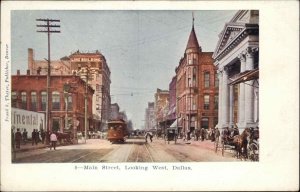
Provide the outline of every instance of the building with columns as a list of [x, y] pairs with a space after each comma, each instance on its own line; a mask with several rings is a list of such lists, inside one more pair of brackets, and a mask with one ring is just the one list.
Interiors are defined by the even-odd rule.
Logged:
[[224, 27], [219, 36], [219, 40], [213, 55], [215, 65], [218, 69], [219, 83], [219, 97], [218, 126], [219, 128], [230, 127], [237, 125], [241, 129], [248, 127], [258, 126], [259, 120], [259, 70], [258, 72], [259, 64], [259, 10], [240, 10], [235, 15]]
[[178, 65], [175, 70], [177, 79], [176, 84], [176, 112], [179, 132], [184, 135], [192, 133], [196, 128], [203, 128], [207, 129], [215, 126], [217, 122], [218, 110], [218, 81], [216, 77], [216, 67], [214, 66], [212, 56], [213, 52], [203, 52], [198, 42], [193, 21], [192, 29], [190, 33], [184, 55], [180, 60]]

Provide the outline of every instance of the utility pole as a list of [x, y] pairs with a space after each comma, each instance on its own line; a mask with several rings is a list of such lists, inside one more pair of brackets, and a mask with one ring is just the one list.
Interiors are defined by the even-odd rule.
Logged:
[[[51, 28], [58, 28], [61, 26], [59, 25], [51, 24], [54, 22], [60, 22], [60, 20], [52, 19], [36, 19], [36, 21], [46, 22], [42, 25], [37, 25], [35, 26], [40, 27], [44, 30], [37, 30], [37, 32], [46, 33], [47, 33], [48, 37], [48, 58], [47, 63], [48, 61], [48, 65], [47, 70], [48, 68], [47, 75], [47, 93], [46, 112], [46, 125], [47, 133], [49, 133], [50, 129], [49, 125], [50, 117], [49, 103], [50, 85], [50, 75], [51, 71], [50, 64], [50, 34], [53, 33], [60, 33], [60, 31], [58, 30], [54, 30]], [[48, 138], [48, 134], [46, 137], [46, 143], [50, 142], [49, 141]]]

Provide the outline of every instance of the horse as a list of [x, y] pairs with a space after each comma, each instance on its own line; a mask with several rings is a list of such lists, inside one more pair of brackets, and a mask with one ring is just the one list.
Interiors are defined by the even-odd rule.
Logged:
[[74, 143], [72, 141], [72, 134], [70, 133], [57, 133], [57, 138], [60, 144], [64, 144], [66, 143], [70, 144]]
[[239, 135], [235, 135], [233, 138], [233, 145], [235, 146], [236, 154], [237, 158], [241, 158], [243, 156], [245, 158], [247, 158], [247, 152], [248, 138], [250, 135], [250, 129], [248, 128], [244, 128], [246, 129], [242, 132], [243, 133]]

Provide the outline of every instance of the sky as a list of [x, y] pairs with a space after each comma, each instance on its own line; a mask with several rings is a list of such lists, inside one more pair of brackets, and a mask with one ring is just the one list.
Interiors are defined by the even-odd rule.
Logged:
[[[144, 125], [145, 111], [149, 102], [154, 102], [154, 95], [157, 88], [164, 89], [169, 89], [169, 84], [173, 76], [175, 76], [175, 69], [178, 65], [180, 58], [183, 57], [186, 46], [192, 27], [192, 11], [144, 11], [140, 10], [124, 11], [104, 11], [98, 10], [88, 11], [70, 10], [50, 11], [15, 10], [11, 12], [11, 19], [12, 67], [11, 65], [12, 74], [16, 74], [17, 69], [21, 69], [21, 74], [25, 74], [27, 69], [28, 48], [33, 48], [35, 53], [35, 60], [44, 60], [47, 56], [47, 37], [46, 33], [36, 33], [38, 23], [36, 19], [41, 18], [60, 19], [60, 33], [51, 34], [51, 60], [57, 60], [78, 50], [85, 52], [93, 52], [98, 49], [105, 57], [111, 72], [111, 95], [112, 103], [118, 103], [121, 111], [125, 111], [128, 117], [133, 123], [134, 129], [141, 129]], [[202, 48], [202, 52], [214, 52], [219, 36], [226, 22], [229, 22], [237, 11], [228, 11], [194, 11], [194, 25], [199, 44]]]

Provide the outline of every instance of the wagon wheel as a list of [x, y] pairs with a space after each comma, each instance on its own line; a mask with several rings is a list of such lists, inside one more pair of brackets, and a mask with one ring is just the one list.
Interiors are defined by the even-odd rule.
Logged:
[[257, 144], [253, 143], [251, 143], [248, 147], [248, 158], [253, 161], [258, 161], [259, 159], [259, 151], [258, 151], [259, 149]]

